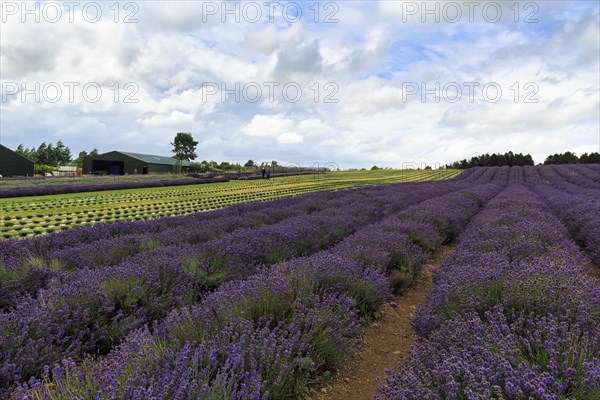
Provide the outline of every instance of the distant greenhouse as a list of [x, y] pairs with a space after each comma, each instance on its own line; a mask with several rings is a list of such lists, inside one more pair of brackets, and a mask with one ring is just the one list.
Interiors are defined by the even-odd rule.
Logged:
[[[167, 173], [173, 172], [174, 166], [178, 163], [176, 159], [169, 157], [119, 151], [113, 151], [106, 153], [91, 157], [86, 157], [83, 162], [83, 174], [93, 173], [97, 174], [120, 175], [130, 174]], [[187, 160], [181, 163], [183, 173], [188, 170], [191, 164]]]
[[34, 172], [34, 162], [31, 160], [0, 144], [0, 174], [2, 177], [17, 176], [33, 176]]

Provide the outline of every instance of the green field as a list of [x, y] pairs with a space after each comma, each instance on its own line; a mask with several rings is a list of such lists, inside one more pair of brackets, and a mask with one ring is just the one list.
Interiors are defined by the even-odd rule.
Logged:
[[1, 199], [0, 236], [4, 238], [32, 236], [100, 222], [113, 222], [127, 220], [138, 220], [183, 214], [225, 207], [233, 204], [272, 200], [277, 198], [323, 191], [382, 184], [446, 179], [456, 176], [460, 171], [455, 170], [419, 171], [380, 170], [376, 171], [345, 171], [314, 175], [305, 175], [277, 178], [266, 180], [240, 180], [221, 183], [152, 188], [104, 191], [69, 194]]

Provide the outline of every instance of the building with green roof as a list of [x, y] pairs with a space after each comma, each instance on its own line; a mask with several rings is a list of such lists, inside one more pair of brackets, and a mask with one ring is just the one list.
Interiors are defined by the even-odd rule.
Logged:
[[[83, 164], [83, 174], [95, 173], [97, 174], [120, 175], [131, 174], [168, 173], [172, 172], [178, 160], [170, 157], [119, 151], [113, 151], [92, 157], [85, 157]], [[187, 161], [181, 162], [182, 172], [189, 170], [191, 163]]]

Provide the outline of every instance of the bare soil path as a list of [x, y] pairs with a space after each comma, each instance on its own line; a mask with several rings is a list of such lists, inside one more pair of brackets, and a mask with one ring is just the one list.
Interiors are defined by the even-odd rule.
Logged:
[[425, 266], [417, 283], [411, 288], [396, 297], [394, 301], [383, 306], [375, 321], [368, 326], [363, 334], [363, 346], [360, 351], [345, 364], [335, 375], [332, 380], [322, 387], [313, 389], [312, 397], [306, 398], [314, 400], [362, 400], [373, 399], [373, 395], [377, 393], [377, 387], [382, 385], [376, 377], [385, 379], [385, 369], [396, 369], [399, 363], [406, 359], [414, 342], [415, 338], [411, 323], [416, 309], [419, 305], [424, 303], [432, 287], [432, 273], [449, 254], [453, 250], [453, 246], [444, 246], [436, 254], [433, 260]]
[[588, 257], [588, 261], [584, 271], [587, 276], [595, 279], [600, 280], [600, 266], [594, 264], [592, 260]]

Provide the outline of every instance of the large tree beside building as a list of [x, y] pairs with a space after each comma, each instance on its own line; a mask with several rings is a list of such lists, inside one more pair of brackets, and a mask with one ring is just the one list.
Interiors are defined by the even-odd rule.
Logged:
[[173, 142], [170, 144], [174, 147], [172, 151], [175, 155], [174, 157], [178, 162], [178, 166], [181, 166], [182, 161], [189, 161], [197, 157], [196, 151], [196, 147], [198, 143], [189, 132], [178, 132], [175, 137]]
[[198, 143], [189, 132], [180, 132], [176, 134], [173, 142], [170, 144], [174, 146], [172, 151], [175, 155], [174, 159], [175, 158], [181, 161], [189, 161], [197, 157], [196, 151], [196, 147]]

